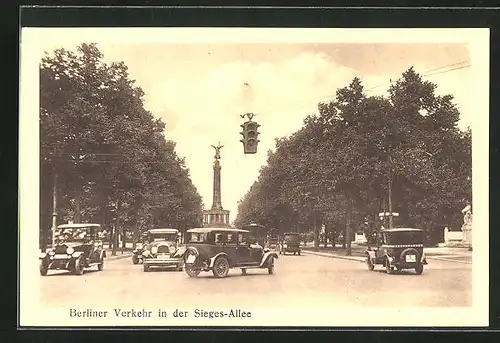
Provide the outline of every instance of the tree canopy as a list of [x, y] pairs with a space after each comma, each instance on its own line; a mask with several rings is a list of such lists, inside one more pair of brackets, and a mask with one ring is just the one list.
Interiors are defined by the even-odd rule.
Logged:
[[275, 152], [268, 151], [267, 165], [262, 168], [258, 179], [239, 203], [236, 224], [241, 225], [250, 222], [256, 222], [275, 228], [280, 232], [288, 231], [292, 228], [300, 232], [306, 232], [313, 228], [317, 247], [320, 228], [324, 226], [327, 231], [344, 234], [349, 255], [353, 230], [371, 231], [382, 225], [378, 222], [378, 212], [387, 212], [390, 197], [393, 210], [400, 213], [399, 224], [419, 227], [426, 230], [428, 242], [434, 242], [437, 228], [459, 226], [461, 222], [460, 209], [471, 200], [472, 192], [471, 178], [472, 160], [470, 128], [462, 132], [458, 127], [459, 113], [451, 95], [440, 96], [436, 94], [436, 85], [424, 79], [411, 67], [389, 89], [388, 96], [367, 96], [360, 79], [354, 78], [348, 86], [337, 90], [335, 98], [328, 102], [318, 104], [318, 113], [307, 117], [299, 130], [288, 137], [277, 139]]
[[165, 138], [165, 124], [144, 108], [143, 92], [129, 76], [127, 66], [122, 62], [106, 63], [96, 44], [81, 44], [76, 52], [59, 49], [43, 58], [40, 65], [40, 144], [41, 166], [41, 223], [42, 235], [51, 227], [52, 193], [55, 174], [58, 194], [58, 221], [95, 222], [136, 233], [157, 226], [169, 226], [184, 229], [200, 225], [202, 210], [201, 198], [192, 182], [184, 160], [175, 153], [175, 143]]

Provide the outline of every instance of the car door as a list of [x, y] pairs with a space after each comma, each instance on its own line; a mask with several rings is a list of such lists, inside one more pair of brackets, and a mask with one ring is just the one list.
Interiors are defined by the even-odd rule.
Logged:
[[239, 233], [238, 236], [238, 244], [237, 248], [238, 256], [240, 263], [248, 264], [247, 263], [253, 262], [251, 251], [252, 253], [252, 250], [249, 242], [245, 240], [245, 238], [243, 234]]
[[382, 261], [385, 255], [385, 247], [382, 246], [385, 244], [385, 237], [383, 233], [379, 232], [377, 235], [376, 242], [376, 246], [377, 248], [376, 253], [376, 257], [377, 261]]
[[215, 253], [223, 252], [227, 254], [231, 265], [238, 264], [238, 258], [236, 250], [237, 246], [236, 242], [232, 242], [233, 238], [231, 233], [223, 232], [215, 232], [214, 234], [215, 240], [215, 244], [217, 248], [217, 252]]

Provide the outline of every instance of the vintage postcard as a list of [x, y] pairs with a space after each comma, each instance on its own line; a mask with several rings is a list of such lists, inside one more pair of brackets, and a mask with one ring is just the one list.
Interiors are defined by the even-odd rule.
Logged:
[[489, 29], [313, 29], [181, 28], [23, 28], [21, 32], [20, 133], [20, 244], [19, 325], [39, 327], [162, 326], [315, 326], [319, 327], [406, 326], [488, 326], [489, 277], [488, 211]]

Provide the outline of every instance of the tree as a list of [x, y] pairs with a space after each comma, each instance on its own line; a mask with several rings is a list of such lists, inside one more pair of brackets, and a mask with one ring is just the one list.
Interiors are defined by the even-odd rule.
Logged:
[[[144, 108], [142, 89], [135, 86], [124, 63], [106, 63], [95, 44], [81, 44], [76, 53], [62, 49], [56, 50], [52, 55], [46, 54], [41, 63], [41, 160], [42, 182], [42, 228], [47, 226], [52, 175], [55, 171], [60, 176], [58, 186], [61, 200], [60, 219], [80, 221], [96, 221], [107, 227], [112, 225], [126, 237], [126, 232], [131, 230], [136, 236], [140, 231], [158, 225], [168, 225], [185, 228], [198, 225], [202, 209], [201, 198], [191, 181], [184, 160], [178, 157], [175, 151], [175, 144], [164, 137], [165, 124]], [[113, 254], [117, 248], [113, 243]]]
[[471, 145], [470, 130], [463, 132], [456, 127], [459, 115], [450, 95], [436, 97], [434, 84], [423, 80], [411, 67], [389, 90], [389, 97], [367, 97], [360, 80], [356, 78], [346, 87], [339, 89], [332, 101], [318, 104], [318, 114], [306, 117], [303, 127], [290, 136], [276, 140], [276, 150], [268, 155], [267, 165], [262, 168], [258, 179], [240, 202], [237, 221], [250, 220], [276, 224], [282, 216], [276, 209], [290, 208], [299, 215], [300, 227], [313, 227], [316, 249], [319, 245], [319, 229], [323, 224], [331, 231], [337, 232], [339, 227], [343, 227], [347, 255], [351, 254], [352, 228], [363, 228], [372, 232], [377, 223], [374, 214], [380, 211], [396, 210], [401, 213], [400, 223], [425, 228], [430, 240], [435, 226], [451, 225], [460, 213], [455, 210], [470, 198]]

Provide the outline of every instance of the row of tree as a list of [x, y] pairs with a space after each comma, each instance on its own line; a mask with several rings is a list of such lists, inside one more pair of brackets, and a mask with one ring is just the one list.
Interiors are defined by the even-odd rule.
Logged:
[[130, 79], [125, 63], [106, 63], [96, 44], [81, 44], [76, 52], [60, 49], [44, 56], [40, 66], [40, 146], [41, 166], [41, 237], [47, 239], [52, 225], [53, 200], [57, 201], [56, 209], [58, 222], [97, 222], [109, 229], [114, 228], [125, 237], [127, 231], [136, 235], [142, 231], [157, 226], [166, 226], [184, 229], [200, 225], [202, 214], [202, 200], [191, 180], [184, 161], [175, 153], [175, 143], [164, 138], [165, 124], [144, 108], [143, 100], [144, 92]]
[[326, 229], [325, 237], [342, 235], [349, 255], [354, 230], [361, 230], [369, 234], [384, 224], [379, 222], [378, 213], [391, 210], [400, 213], [397, 224], [425, 228], [429, 242], [435, 242], [445, 226], [460, 227], [462, 220], [460, 211], [471, 199], [472, 192], [471, 177], [472, 166], [470, 129], [463, 131], [458, 128], [459, 112], [451, 95], [437, 96], [435, 84], [424, 80], [411, 68], [390, 86], [388, 97], [366, 95], [360, 80], [356, 78], [346, 87], [338, 90], [333, 101], [318, 104], [318, 113], [307, 117], [299, 130], [290, 136], [276, 140], [276, 150], [268, 152], [267, 164], [261, 170], [258, 179], [239, 203], [236, 225], [252, 222], [276, 228], [279, 232], [290, 231], [306, 232], [313, 227], [315, 246], [319, 247], [319, 233], [322, 227]]

